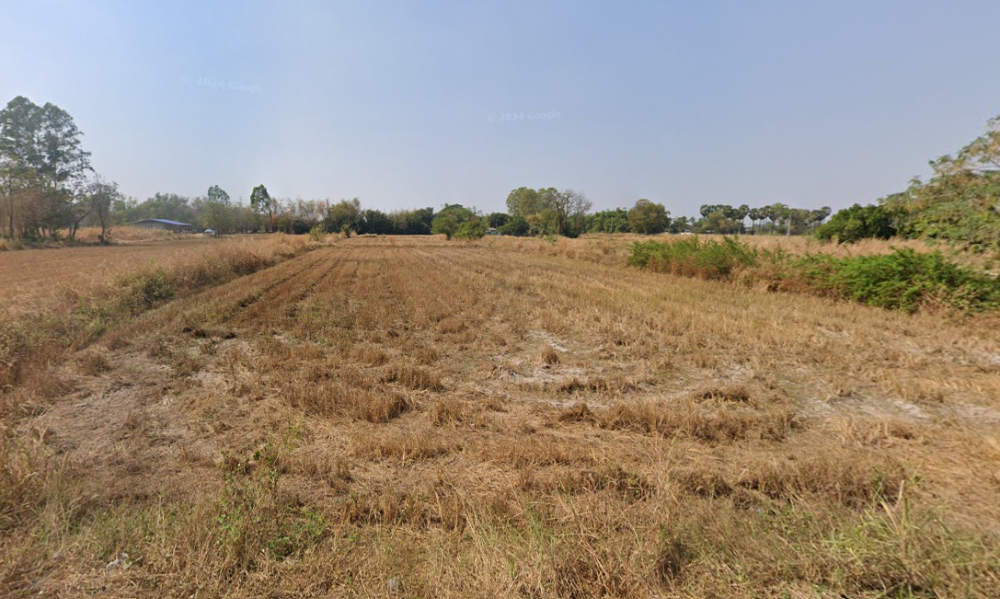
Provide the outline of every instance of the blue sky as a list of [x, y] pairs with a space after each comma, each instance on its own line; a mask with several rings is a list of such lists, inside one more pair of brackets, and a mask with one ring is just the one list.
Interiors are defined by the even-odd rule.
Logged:
[[952, 151], [983, 132], [987, 119], [1000, 113], [1000, 73], [995, 46], [1000, 1], [782, 0], [615, 2], [566, 1], [512, 2], [201, 2], [0, 0], [5, 25], [0, 40], [0, 103], [22, 94], [37, 103], [54, 102], [75, 117], [96, 170], [141, 200], [158, 191], [196, 196], [218, 183], [236, 199], [263, 182], [274, 195], [309, 199], [359, 197], [364, 205], [384, 209], [463, 203], [485, 211], [502, 210], [508, 191], [520, 186], [570, 188], [584, 192], [598, 209], [631, 205], [642, 196], [665, 204], [674, 215], [694, 214], [702, 203], [763, 204], [779, 202], [810, 208], [869, 202], [905, 187], [910, 177], [927, 173], [926, 161]]

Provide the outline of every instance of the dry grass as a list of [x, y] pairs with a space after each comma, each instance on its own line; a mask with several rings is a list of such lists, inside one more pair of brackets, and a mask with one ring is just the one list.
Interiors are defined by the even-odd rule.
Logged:
[[[21, 365], [0, 394], [0, 595], [7, 597], [96, 595], [114, 597], [506, 596], [555, 597], [994, 597], [1000, 594], [1000, 440], [999, 328], [994, 321], [902, 314], [716, 283], [654, 275], [621, 267], [627, 238], [558, 241], [491, 239], [475, 244], [448, 244], [441, 238], [351, 238], [308, 253], [285, 243], [261, 263], [238, 249], [165, 264], [166, 280], [179, 292], [136, 309], [133, 281], [150, 282], [146, 266], [24, 311], [10, 296], [0, 302], [19, 326], [0, 327], [0, 359]], [[54, 322], [89, 324], [88, 342], [52, 344], [66, 329], [31, 327]], [[82, 306], [101, 307], [71, 321], [59, 316]], [[55, 260], [85, 249], [39, 251]]]
[[793, 409], [779, 408], [765, 411], [753, 410], [734, 410], [725, 408], [706, 411], [692, 405], [661, 405], [650, 403], [617, 403], [607, 411], [591, 415], [590, 419], [598, 426], [611, 429], [632, 431], [669, 437], [681, 435], [691, 439], [712, 443], [748, 440], [768, 441], [782, 441], [795, 429], [801, 426]]
[[443, 385], [439, 376], [435, 373], [419, 367], [412, 367], [397, 364], [389, 367], [385, 374], [385, 381], [400, 384], [405, 387], [414, 390], [422, 390], [439, 391], [444, 389]]
[[557, 351], [551, 347], [547, 346], [541, 351], [540, 359], [542, 364], [551, 366], [559, 363], [559, 355]]
[[[0, 312], [4, 317], [0, 322], [0, 387], [19, 384], [35, 364], [46, 364], [57, 358], [66, 347], [82, 347], [129, 316], [141, 313], [165, 302], [233, 279], [291, 258], [309, 249], [304, 240], [284, 236], [265, 238], [234, 238], [207, 245], [200, 239], [186, 239], [175, 244], [163, 243], [141, 249], [110, 247], [33, 250], [14, 253], [0, 265]], [[108, 347], [127, 345], [126, 334], [120, 331], [108, 336]], [[90, 367], [101, 367], [91, 359]]]

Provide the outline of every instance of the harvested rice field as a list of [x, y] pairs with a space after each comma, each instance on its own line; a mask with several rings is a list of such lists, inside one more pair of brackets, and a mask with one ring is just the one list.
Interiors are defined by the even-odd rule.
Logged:
[[[296, 248], [250, 272], [154, 299], [146, 309], [104, 316], [99, 333], [43, 352], [8, 351], [6, 361], [27, 360], [0, 394], [0, 593], [6, 597], [1000, 597], [1000, 328], [995, 318], [898, 313], [825, 299], [641, 271], [627, 267], [616, 251], [581, 241], [558, 252], [548, 243], [495, 239], [477, 243], [445, 242], [443, 237], [356, 237]], [[64, 260], [78, 249], [25, 251], [20, 255]]]

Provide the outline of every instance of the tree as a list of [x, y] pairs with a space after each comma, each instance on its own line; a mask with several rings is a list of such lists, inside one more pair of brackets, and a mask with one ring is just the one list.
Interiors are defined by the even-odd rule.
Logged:
[[489, 227], [487, 222], [482, 218], [467, 221], [461, 224], [454, 233], [455, 237], [460, 239], [473, 240], [480, 239], [485, 236]]
[[745, 204], [735, 208], [730, 205], [717, 204], [719, 205], [702, 205], [699, 210], [703, 218], [701, 225], [703, 230], [721, 233], [741, 233], [745, 230], [744, 221], [751, 209]]
[[1000, 172], [1000, 115], [990, 120], [987, 125], [987, 132], [962, 148], [954, 157], [946, 155], [930, 163], [936, 174], [945, 175], [960, 173], [986, 174]]
[[725, 217], [726, 212], [732, 210], [732, 207], [727, 205], [709, 205], [707, 204], [700, 206], [699, 212], [703, 218], [708, 218], [710, 214], [717, 212], [722, 212]]
[[431, 228], [434, 216], [434, 212], [433, 208], [428, 207], [423, 209], [394, 211], [390, 216], [392, 223], [392, 230], [394, 234], [409, 235], [426, 235], [431, 234]]
[[675, 218], [670, 219], [670, 223], [668, 227], [669, 232], [677, 234], [678, 233], [685, 233], [690, 232], [695, 223], [693, 217], [680, 216]]
[[80, 225], [93, 211], [94, 206], [91, 198], [86, 192], [82, 191], [79, 193], [75, 194], [66, 207], [66, 212], [68, 217], [69, 239], [74, 240]]
[[839, 211], [832, 217], [830, 221], [819, 228], [816, 235], [819, 239], [827, 240], [835, 238], [841, 243], [853, 243], [860, 240], [873, 238], [888, 239], [896, 235], [896, 229], [893, 224], [893, 218], [891, 212], [882, 206], [876, 205], [862, 206], [857, 203], [850, 207]]
[[498, 233], [502, 235], [507, 235], [519, 237], [529, 236], [530, 232], [531, 226], [523, 217], [517, 216], [519, 217], [514, 217], [506, 224], [498, 228]]
[[824, 220], [830, 216], [831, 212], [831, 207], [822, 207], [821, 209], [815, 210], [809, 212], [808, 225], [815, 230], [822, 224]]
[[432, 224], [432, 232], [436, 234], [444, 234], [447, 240], [450, 240], [458, 228], [459, 224], [454, 215], [450, 213], [444, 213], [435, 217]]
[[709, 233], [731, 234], [740, 232], [741, 226], [740, 222], [727, 216], [727, 212], [723, 209], [718, 209], [707, 214], [699, 223], [699, 228], [702, 232]]
[[747, 204], [744, 204], [734, 209], [731, 217], [739, 223], [739, 232], [741, 233], [745, 232], [744, 221], [747, 217], [749, 213], [750, 209]]
[[495, 212], [487, 215], [486, 219], [489, 226], [498, 229], [510, 222], [512, 217], [508, 214], [500, 212]]
[[559, 233], [569, 237], [576, 237], [584, 231], [585, 217], [592, 207], [592, 202], [581, 192], [568, 189], [557, 194], [557, 201], [555, 209], [560, 216], [560, 224]]
[[752, 225], [751, 229], [753, 234], [757, 234], [757, 225], [758, 221], [762, 219], [761, 208], [752, 208], [748, 211], [748, 215], [751, 220]]
[[208, 189], [207, 198], [196, 200], [194, 206], [196, 213], [199, 213], [203, 228], [213, 230], [219, 235], [232, 232], [234, 227], [235, 215], [232, 209], [229, 195], [217, 185], [213, 185]]
[[619, 233], [626, 233], [631, 231], [629, 220], [629, 211], [623, 208], [616, 208], [616, 209], [600, 211], [588, 215], [586, 219], [585, 230], [590, 233], [606, 233], [610, 234]]
[[539, 213], [546, 207], [540, 193], [536, 190], [525, 187], [521, 187], [512, 191], [507, 197], [506, 204], [509, 213], [511, 217], [520, 217], [524, 218]]
[[570, 189], [560, 191], [554, 188], [533, 189], [522, 187], [512, 191], [506, 200], [509, 216], [522, 218], [529, 224], [532, 235], [551, 235], [558, 234], [575, 237], [586, 230], [587, 216], [592, 204], [584, 194]]
[[358, 226], [356, 232], [360, 234], [373, 234], [380, 235], [391, 234], [393, 231], [393, 223], [390, 217], [384, 213], [376, 209], [367, 209], [363, 211], [363, 216], [358, 222]]
[[432, 232], [436, 234], [445, 234], [448, 241], [456, 233], [461, 225], [472, 220], [478, 220], [479, 218], [475, 211], [458, 204], [446, 205], [435, 216], [432, 222]]
[[0, 233], [12, 239], [23, 236], [25, 225], [23, 221], [23, 217], [26, 211], [26, 206], [32, 202], [32, 198], [37, 194], [42, 184], [36, 171], [13, 160], [0, 160], [0, 201], [2, 201], [2, 218], [5, 225]]
[[258, 218], [265, 219], [265, 232], [274, 228], [274, 219], [276, 206], [274, 201], [269, 194], [265, 186], [261, 184], [253, 188], [250, 198], [251, 208]]
[[926, 182], [914, 178], [907, 190], [884, 198], [879, 202], [899, 218], [897, 223], [902, 234], [912, 237], [940, 238], [963, 243], [974, 249], [992, 249], [1000, 252], [1000, 116], [988, 121], [987, 132], [960, 149], [955, 155], [945, 155], [930, 163], [935, 174]]
[[209, 188], [207, 193], [207, 197], [210, 201], [227, 206], [231, 204], [229, 194], [223, 190], [218, 185], [214, 185]]
[[189, 198], [171, 193], [162, 193], [156, 192], [153, 197], [129, 209], [125, 218], [130, 221], [140, 220], [148, 218], [156, 218], [172, 220], [179, 222], [192, 223], [197, 220], [194, 208]]
[[791, 231], [791, 208], [785, 204], [781, 203], [776, 203], [768, 207], [770, 217], [776, 227], [780, 225], [786, 227], [786, 235], [790, 235]]
[[774, 225], [774, 217], [772, 209], [770, 205], [759, 208], [758, 210], [761, 220], [760, 231], [763, 232], [765, 228], [765, 223], [762, 221], [770, 221], [770, 226], [766, 228], [770, 231], [773, 231]]
[[358, 227], [358, 222], [361, 215], [361, 204], [359, 198], [354, 198], [351, 200], [342, 200], [328, 208], [325, 219], [325, 229], [329, 232], [343, 231], [345, 226], [349, 229], [357, 231]]
[[[73, 218], [72, 204], [84, 185], [87, 173], [91, 171], [89, 159], [90, 153], [82, 150], [81, 133], [68, 113], [52, 103], [39, 107], [23, 96], [19, 96], [9, 102], [0, 113], [0, 170], [5, 181], [4, 213], [8, 221], [8, 232], [34, 238], [46, 233], [54, 237], [58, 229], [70, 225]], [[24, 219], [19, 227], [16, 222], [17, 218]]]
[[102, 245], [109, 242], [109, 235], [113, 222], [113, 209], [121, 199], [121, 194], [118, 189], [118, 184], [114, 182], [106, 182], [99, 177], [90, 184], [88, 191], [93, 214], [101, 229], [99, 240]]
[[585, 218], [592, 205], [583, 193], [568, 189], [560, 192], [554, 188], [539, 189], [537, 193], [542, 209], [535, 215], [540, 234], [559, 234], [569, 237], [576, 237], [584, 230]]
[[750, 209], [745, 205], [735, 208], [730, 205], [717, 204], [719, 205], [702, 205], [699, 211], [703, 218], [699, 224], [700, 231], [726, 234], [731, 233], [741, 233], [744, 228], [743, 221]]
[[655, 203], [647, 199], [639, 199], [628, 214], [628, 220], [630, 228], [634, 232], [647, 235], [661, 233], [665, 231], [669, 225], [669, 214], [662, 204]]

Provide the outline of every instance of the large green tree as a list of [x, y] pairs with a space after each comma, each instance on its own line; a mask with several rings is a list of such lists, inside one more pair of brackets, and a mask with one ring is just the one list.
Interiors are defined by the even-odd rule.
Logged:
[[655, 203], [647, 199], [639, 199], [628, 214], [628, 218], [630, 227], [633, 232], [643, 234], [655, 234], [664, 232], [669, 225], [669, 213], [662, 204]]
[[213, 185], [208, 189], [207, 198], [211, 201], [227, 206], [231, 204], [229, 194], [217, 185]]
[[0, 188], [8, 234], [29, 237], [54, 236], [59, 229], [70, 226], [72, 232], [82, 219], [79, 212], [87, 207], [83, 193], [88, 173], [92, 172], [89, 159], [91, 154], [82, 149], [82, 133], [68, 113], [51, 102], [39, 107], [24, 96], [18, 96], [9, 102], [0, 113], [0, 176], [4, 182]]
[[531, 227], [527, 220], [519, 216], [517, 217], [513, 217], [510, 221], [498, 228], [498, 233], [502, 235], [507, 235], [519, 237], [529, 236]]
[[500, 212], [489, 213], [485, 218], [489, 227], [499, 228], [507, 224], [512, 218], [509, 214]]
[[358, 230], [358, 224], [362, 213], [360, 200], [357, 197], [350, 200], [345, 199], [328, 207], [325, 219], [325, 229], [329, 232], [343, 232], [347, 233]]
[[478, 219], [476, 212], [459, 204], [446, 204], [435, 216], [432, 222], [432, 232], [436, 234], [444, 234], [449, 241], [464, 223]]
[[586, 218], [592, 204], [584, 194], [570, 189], [560, 191], [554, 188], [542, 188], [537, 190], [521, 187], [511, 192], [507, 199], [508, 213], [514, 218], [522, 218], [529, 224], [531, 233], [537, 235], [553, 235], [557, 234], [574, 237], [586, 231]]
[[835, 238], [841, 243], [851, 243], [870, 238], [888, 239], [896, 235], [896, 229], [893, 223], [893, 214], [883, 206], [878, 205], [862, 206], [857, 203], [850, 207], [839, 211], [832, 217], [830, 221], [819, 228], [816, 234], [818, 238], [826, 240]]
[[272, 198], [264, 185], [260, 184], [254, 188], [251, 193], [250, 200], [251, 207], [258, 220], [262, 222], [264, 230], [270, 232], [274, 227], [274, 223], [276, 208], [276, 201]]
[[521, 187], [512, 191], [508, 196], [506, 202], [507, 209], [511, 217], [519, 217], [523, 218], [540, 213], [546, 206], [540, 192], [530, 188], [525, 187]]
[[606, 233], [610, 234], [619, 233], [626, 233], [631, 231], [629, 220], [629, 211], [623, 208], [616, 208], [616, 209], [600, 211], [588, 215], [586, 221], [586, 231], [590, 233]]

